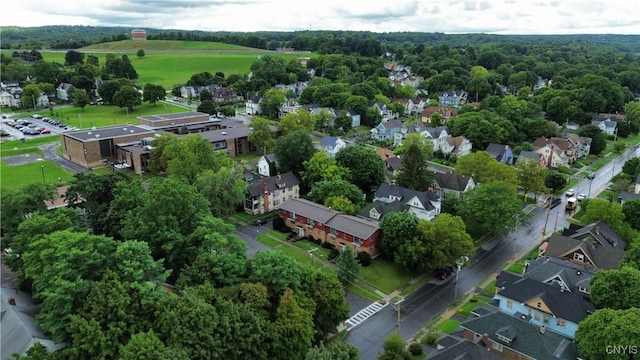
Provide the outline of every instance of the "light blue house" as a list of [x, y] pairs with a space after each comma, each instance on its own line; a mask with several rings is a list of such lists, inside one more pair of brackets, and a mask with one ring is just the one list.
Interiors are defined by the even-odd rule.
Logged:
[[548, 284], [529, 278], [502, 271], [498, 277], [496, 284], [498, 290], [494, 298], [499, 304], [499, 308], [501, 312], [514, 316], [537, 326], [544, 327], [548, 330], [564, 335], [573, 339], [579, 322], [595, 311], [594, 305], [580, 293], [572, 291], [557, 283]]
[[398, 120], [390, 120], [392, 121], [382, 122], [374, 128], [370, 130], [372, 139], [380, 141], [392, 140], [395, 136], [395, 134], [400, 133], [403, 129], [402, 125], [402, 121]]
[[445, 106], [451, 106], [457, 108], [466, 103], [467, 102], [468, 94], [465, 90], [455, 90], [453, 91], [446, 91], [438, 93], [438, 97], [440, 105]]

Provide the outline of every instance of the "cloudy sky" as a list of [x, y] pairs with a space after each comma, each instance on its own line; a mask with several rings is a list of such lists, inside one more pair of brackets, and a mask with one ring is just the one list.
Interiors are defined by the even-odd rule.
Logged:
[[420, 32], [522, 34], [640, 34], [640, 0], [464, 0], [456, 1], [428, 0], [172, 0], [87, 0], [77, 1], [10, 0], [4, 2], [0, 26], [84, 25], [99, 26], [117, 26], [167, 29], [252, 32], [257, 31], [334, 30], [364, 30], [378, 32], [415, 31]]

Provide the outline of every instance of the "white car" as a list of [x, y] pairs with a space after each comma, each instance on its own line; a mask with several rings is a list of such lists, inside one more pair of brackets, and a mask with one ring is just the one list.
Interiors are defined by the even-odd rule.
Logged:
[[564, 194], [568, 197], [573, 197], [575, 194], [575, 189], [570, 189]]
[[578, 193], [577, 200], [580, 201], [581, 201], [587, 198], [586, 194], [582, 193], [580, 193], [579, 195]]

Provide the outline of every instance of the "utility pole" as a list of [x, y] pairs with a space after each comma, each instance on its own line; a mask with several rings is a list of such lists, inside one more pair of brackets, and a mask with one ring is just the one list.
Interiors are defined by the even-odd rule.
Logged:
[[517, 250], [516, 245], [517, 236], [519, 224], [519, 215], [517, 219], [516, 225], [513, 242], [513, 254], [512, 258], [515, 259], [516, 254]]
[[551, 209], [549, 205], [547, 205], [547, 209], [546, 207], [547, 213], [544, 227], [543, 228], [543, 236], [546, 235], [546, 231], [549, 218], [550, 212]]
[[400, 335], [401, 315], [401, 308], [400, 306], [403, 301], [404, 301], [404, 297], [397, 302], [395, 303], [397, 312], [397, 330], [399, 337]]

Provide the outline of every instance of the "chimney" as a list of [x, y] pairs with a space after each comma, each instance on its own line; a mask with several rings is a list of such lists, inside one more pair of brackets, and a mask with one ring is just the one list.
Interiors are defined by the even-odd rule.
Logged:
[[268, 186], [266, 182], [265, 182], [263, 186], [264, 193], [263, 193], [264, 213], [268, 213], [269, 211], [269, 195]]
[[482, 345], [488, 346], [489, 344], [489, 338], [487, 333], [484, 333], [481, 339], [481, 342], [484, 344]]

